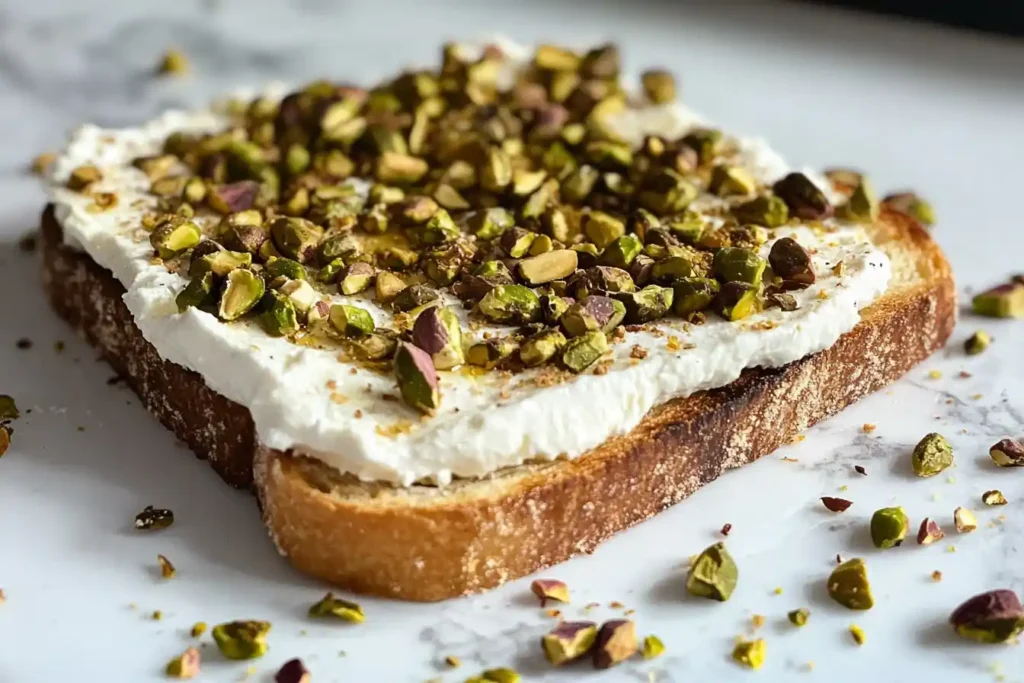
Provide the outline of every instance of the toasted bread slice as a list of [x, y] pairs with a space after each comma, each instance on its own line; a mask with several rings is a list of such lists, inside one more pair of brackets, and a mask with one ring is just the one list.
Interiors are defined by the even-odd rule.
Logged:
[[871, 238], [893, 261], [893, 279], [885, 296], [863, 311], [861, 322], [830, 348], [781, 368], [749, 370], [729, 386], [668, 402], [651, 411], [635, 429], [575, 459], [512, 467], [479, 480], [460, 480], [447, 487], [414, 486], [405, 488], [359, 481], [312, 459], [259, 448], [249, 410], [209, 389], [200, 375], [162, 359], [140, 333], [121, 299], [124, 289], [117, 280], [83, 253], [63, 245], [60, 227], [49, 208], [43, 217], [44, 281], [52, 306], [95, 345], [161, 421], [235, 487], [255, 486], [269, 530], [280, 551], [299, 569], [354, 591], [427, 602], [483, 590], [592, 550], [611, 535], [676, 503], [726, 470], [750, 462], [790, 441], [796, 434], [894, 380], [942, 346], [952, 330], [957, 308], [951, 269], [938, 247], [916, 222], [902, 214], [885, 210], [878, 224], [870, 228]]

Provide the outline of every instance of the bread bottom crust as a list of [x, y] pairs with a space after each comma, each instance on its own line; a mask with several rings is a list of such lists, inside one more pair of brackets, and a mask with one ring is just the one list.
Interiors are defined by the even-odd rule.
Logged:
[[508, 468], [482, 480], [460, 481], [443, 489], [421, 486], [404, 489], [357, 481], [315, 460], [259, 448], [249, 410], [211, 390], [199, 374], [165, 360], [142, 335], [123, 302], [124, 286], [83, 252], [65, 246], [51, 206], [42, 217], [43, 281], [51, 306], [97, 348], [155, 416], [233, 487], [255, 486], [269, 530], [280, 551], [299, 569], [351, 590], [418, 601], [432, 601], [487, 589], [594, 549], [603, 540], [677, 502], [731, 468], [750, 462], [792, 440], [799, 432], [901, 376], [944, 344], [955, 323], [956, 296], [948, 263], [925, 231], [907, 217], [888, 211], [873, 232], [874, 241], [889, 252], [902, 282], [862, 313], [862, 321], [829, 349], [781, 368], [748, 370], [732, 385], [667, 402], [651, 411], [634, 430], [572, 460]]

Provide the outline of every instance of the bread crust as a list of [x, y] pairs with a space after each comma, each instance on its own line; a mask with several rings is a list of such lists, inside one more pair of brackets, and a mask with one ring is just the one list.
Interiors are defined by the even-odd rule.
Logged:
[[208, 389], [200, 375], [163, 360], [139, 332], [121, 299], [124, 287], [86, 255], [62, 245], [60, 228], [49, 207], [43, 217], [44, 281], [53, 308], [86, 336], [138, 393], [149, 410], [232, 485], [243, 486], [255, 481], [265, 520], [278, 549], [299, 569], [354, 591], [418, 601], [433, 601], [491, 588], [593, 549], [604, 539], [678, 502], [728, 469], [750, 462], [792, 440], [799, 432], [896, 379], [943, 345], [955, 323], [956, 295], [949, 264], [922, 226], [902, 214], [887, 211], [871, 230], [873, 241], [888, 253], [894, 264], [895, 281], [884, 297], [862, 312], [862, 321], [829, 349], [781, 368], [750, 370], [726, 387], [667, 402], [651, 411], [631, 433], [614, 438], [577, 459], [508, 468], [482, 480], [460, 481], [443, 489], [421, 486], [402, 489], [357, 481], [313, 459], [258, 447], [249, 410]]

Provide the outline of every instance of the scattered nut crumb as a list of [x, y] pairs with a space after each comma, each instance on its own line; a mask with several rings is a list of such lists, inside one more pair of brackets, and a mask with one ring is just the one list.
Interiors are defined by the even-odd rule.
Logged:
[[858, 465], [854, 465], [854, 469], [857, 473], [862, 475], [867, 476], [867, 474], [866, 469], [862, 466]]
[[56, 160], [58, 154], [48, 151], [39, 154], [31, 161], [30, 169], [33, 174], [39, 176], [47, 172]]
[[873, 433], [876, 429], [876, 425], [871, 423], [863, 423], [862, 428], [863, 432], [868, 433]]
[[151, 614], [151, 618], [154, 620], [161, 620], [163, 615], [161, 610], [154, 610]]
[[931, 577], [934, 582], [938, 582], [942, 580], [942, 572], [938, 570], [934, 570], [931, 574]]
[[849, 628], [850, 633], [854, 641], [858, 645], [863, 645], [866, 640], [866, 636], [862, 628], [853, 623]]
[[724, 536], [728, 536], [732, 528], [732, 523], [725, 523], [719, 532]]
[[33, 343], [30, 339], [26, 338], [19, 338], [16, 343], [16, 347], [21, 350], [27, 350], [32, 348]]
[[765, 621], [765, 616], [758, 614], [754, 614], [751, 619], [752, 625], [754, 629], [760, 628], [764, 625]]
[[192, 637], [200, 637], [207, 630], [207, 626], [206, 622], [196, 622], [191, 628], [190, 633]]
[[187, 58], [184, 53], [176, 49], [170, 49], [162, 56], [157, 69], [159, 74], [165, 75], [180, 76], [189, 72], [189, 63]]
[[940, 379], [942, 376], [942, 372], [938, 370], [931, 370], [928, 374], [928, 378], [934, 380]]
[[166, 556], [159, 554], [157, 557], [160, 567], [162, 578], [167, 579], [173, 578], [176, 574], [176, 570], [174, 566]]
[[453, 655], [448, 655], [450, 656], [445, 657], [445, 664], [452, 668], [458, 668], [461, 664], [461, 660], [457, 657]]
[[958, 377], [964, 379], [970, 378], [973, 376], [972, 373], [965, 371], [961, 370], [958, 374]]
[[637, 344], [632, 347], [630, 354], [630, 358], [641, 360], [647, 357], [648, 351], [642, 345]]
[[547, 616], [553, 618], [557, 618], [561, 616], [561, 611], [553, 608], [546, 611]]

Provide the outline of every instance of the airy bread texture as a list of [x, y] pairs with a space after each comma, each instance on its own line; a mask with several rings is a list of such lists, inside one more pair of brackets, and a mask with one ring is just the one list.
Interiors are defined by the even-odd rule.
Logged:
[[829, 349], [781, 368], [750, 370], [726, 387], [667, 402], [650, 412], [635, 429], [575, 459], [517, 466], [478, 480], [461, 480], [443, 488], [416, 486], [405, 488], [362, 482], [312, 459], [259, 447], [248, 410], [209, 389], [200, 375], [164, 360], [140, 334], [122, 300], [122, 285], [86, 255], [63, 245], [60, 227], [49, 207], [43, 217], [44, 282], [52, 307], [95, 345], [138, 394], [150, 411], [233, 486], [254, 484], [270, 533], [281, 552], [299, 569], [353, 591], [428, 602], [488, 589], [595, 548], [599, 542], [677, 502], [724, 472], [775, 450], [803, 430], [898, 378], [944, 344], [956, 322], [956, 292], [949, 264], [925, 230], [908, 216], [887, 210], [869, 231], [872, 239], [892, 260], [894, 277], [886, 294], [863, 312], [861, 322]]

